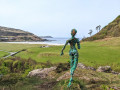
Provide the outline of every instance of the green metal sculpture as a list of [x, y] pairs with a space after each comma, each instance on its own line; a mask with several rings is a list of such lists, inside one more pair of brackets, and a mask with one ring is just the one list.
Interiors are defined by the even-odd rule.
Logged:
[[65, 54], [63, 52], [63, 51], [68, 43], [70, 44], [70, 48], [69, 52], [70, 58], [70, 73], [71, 77], [69, 82], [68, 87], [70, 87], [73, 80], [73, 75], [78, 63], [78, 57], [79, 55], [77, 50], [75, 46], [77, 42], [77, 46], [79, 50], [80, 48], [80, 43], [79, 39], [75, 38], [75, 36], [77, 32], [77, 30], [76, 29], [72, 29], [71, 34], [72, 37], [68, 40], [66, 42], [61, 52], [61, 55]]

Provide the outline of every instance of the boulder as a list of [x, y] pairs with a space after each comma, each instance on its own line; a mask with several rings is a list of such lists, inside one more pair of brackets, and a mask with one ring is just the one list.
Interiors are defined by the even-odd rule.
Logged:
[[56, 81], [59, 81], [65, 79], [69, 79], [70, 77], [70, 72], [66, 72], [66, 73], [62, 75], [58, 78], [57, 79]]
[[88, 67], [81, 63], [78, 63], [77, 68], [84, 69], [94, 70], [95, 72], [96, 69], [92, 67], [89, 67], [88, 65]]
[[77, 68], [86, 69], [86, 66], [84, 64], [80, 63], [78, 63], [77, 66]]
[[31, 77], [32, 77], [36, 76], [42, 78], [47, 78], [47, 77], [49, 73], [50, 72], [56, 69], [56, 67], [49, 67], [51, 68], [38, 69], [28, 72], [30, 73], [26, 76]]
[[40, 46], [40, 48], [47, 48], [51, 46], [46, 45], [44, 46]]
[[120, 74], [119, 72], [111, 71], [112, 74], [118, 74], [116, 75]]
[[112, 70], [110, 66], [102, 66], [98, 67], [97, 71], [100, 72], [106, 72], [110, 73]]

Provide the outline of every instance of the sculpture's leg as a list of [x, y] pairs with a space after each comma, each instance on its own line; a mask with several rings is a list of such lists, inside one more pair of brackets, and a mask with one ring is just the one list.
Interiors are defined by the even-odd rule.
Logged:
[[74, 62], [74, 56], [72, 54], [70, 57], [70, 73], [71, 71], [71, 70], [73, 66]]
[[74, 57], [74, 61], [73, 66], [71, 70], [71, 74], [73, 75], [78, 63], [78, 56], [76, 54]]
[[74, 56], [72, 55], [70, 55], [70, 73], [71, 77], [68, 85], [69, 88], [71, 86], [72, 78], [72, 69], [74, 62]]
[[78, 63], [78, 56], [76, 55], [74, 55], [74, 59], [73, 64], [70, 70], [71, 70], [71, 77], [69, 82], [68, 87], [70, 87], [73, 80], [73, 75]]

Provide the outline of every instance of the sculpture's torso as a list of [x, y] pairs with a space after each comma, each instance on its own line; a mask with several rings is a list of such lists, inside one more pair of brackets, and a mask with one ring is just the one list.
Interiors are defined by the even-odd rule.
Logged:
[[78, 39], [74, 37], [75, 38], [70, 38], [68, 41], [68, 42], [70, 45], [69, 55], [75, 54], [78, 55], [78, 52], [75, 46], [77, 42], [78, 44], [79, 42], [79, 40]]

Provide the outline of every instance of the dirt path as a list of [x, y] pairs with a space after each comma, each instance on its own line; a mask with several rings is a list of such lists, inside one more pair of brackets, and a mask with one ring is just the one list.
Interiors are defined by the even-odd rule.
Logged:
[[21, 50], [16, 52], [12, 52], [1, 50], [0, 51], [1, 51], [9, 53], [10, 54], [1, 58], [5, 58], [4, 59], [9, 57], [12, 56], [17, 55], [15, 54], [22, 52], [20, 51], [24, 51], [26, 50]]

